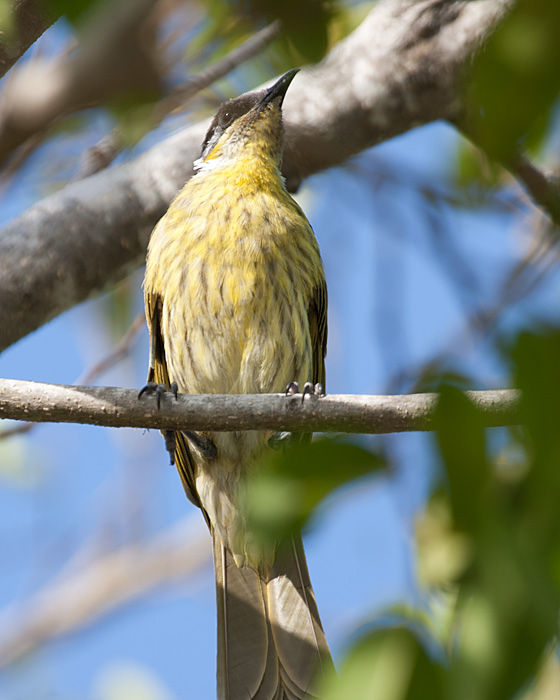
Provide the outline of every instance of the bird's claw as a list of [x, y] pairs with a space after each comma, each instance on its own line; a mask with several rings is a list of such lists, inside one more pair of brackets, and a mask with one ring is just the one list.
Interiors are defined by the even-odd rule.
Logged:
[[294, 395], [298, 393], [299, 393], [299, 387], [298, 382], [294, 381], [291, 381], [287, 386], [285, 392], [286, 396], [290, 395]]
[[[161, 400], [162, 398], [168, 390], [166, 385], [162, 383], [158, 383], [150, 381], [141, 389], [138, 395], [139, 400], [143, 394], [155, 394], [158, 411], [161, 408]], [[170, 387], [169, 391], [173, 394], [176, 401], [178, 398], [178, 386], [176, 382], [173, 382]]]
[[280, 450], [285, 448], [289, 446], [294, 440], [294, 434], [289, 431], [283, 431], [279, 432], [275, 432], [270, 435], [267, 441], [269, 447], [274, 450]]
[[217, 448], [214, 442], [209, 438], [204, 437], [195, 432], [189, 431], [182, 431], [186, 438], [194, 445], [198, 448], [204, 458], [208, 460], [215, 458], [217, 455]]
[[[324, 395], [323, 386], [319, 382], [314, 385], [310, 382], [305, 382], [302, 393], [302, 403], [304, 402], [306, 394], [307, 395], [320, 397]], [[287, 386], [285, 392], [285, 396], [294, 395], [299, 393], [299, 387], [298, 382], [292, 380]]]
[[163, 435], [165, 443], [165, 447], [170, 456], [170, 464], [173, 465], [175, 464], [175, 454], [177, 446], [176, 435], [175, 430], [163, 430]]

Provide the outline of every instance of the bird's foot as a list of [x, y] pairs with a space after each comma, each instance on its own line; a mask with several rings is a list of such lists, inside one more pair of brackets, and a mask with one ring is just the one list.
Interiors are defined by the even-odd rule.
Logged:
[[[201, 436], [197, 433], [190, 431], [181, 431], [184, 436], [197, 448], [205, 459], [212, 459], [216, 457], [217, 453], [217, 447], [211, 439]], [[168, 392], [167, 386], [162, 383], [158, 383], [150, 381], [139, 392], [138, 396], [139, 400], [143, 394], [155, 394], [158, 410], [160, 410], [162, 397]], [[170, 455], [171, 464], [175, 463], [174, 457], [177, 445], [175, 430], [164, 430], [162, 433], [164, 437], [166, 448]], [[178, 400], [178, 386], [177, 382], [172, 382], [169, 388], [169, 392]]]
[[[145, 394], [155, 394], [156, 397], [157, 409], [160, 410], [162, 397], [168, 392], [166, 384], [149, 381], [140, 391], [138, 395], [138, 400]], [[166, 450], [169, 453], [171, 465], [175, 464], [176, 440], [176, 435], [174, 430], [163, 430], [162, 434], [164, 438]], [[172, 382], [169, 388], [169, 392], [178, 400], [178, 386], [176, 382]]]
[[[320, 397], [324, 395], [323, 387], [321, 383], [317, 383], [314, 385], [310, 382], [305, 382], [302, 393], [302, 403], [304, 402], [306, 395], [315, 396]], [[299, 393], [299, 387], [298, 382], [292, 380], [287, 386], [285, 392], [285, 396], [294, 395]]]
[[[301, 433], [294, 433], [287, 431], [273, 432], [267, 440], [268, 446], [275, 450], [283, 449], [297, 443], [301, 440]], [[310, 382], [306, 382], [303, 387], [301, 403], [303, 403], [307, 394], [318, 398], [323, 396], [323, 387], [319, 382], [314, 385]], [[287, 386], [285, 392], [285, 396], [293, 396], [299, 393], [299, 386], [297, 381], [291, 381]]]
[[294, 443], [298, 441], [299, 437], [299, 433], [295, 434], [289, 431], [282, 431], [280, 432], [275, 432], [270, 435], [267, 441], [269, 447], [274, 450], [280, 450], [286, 448], [290, 446]]
[[170, 460], [170, 464], [173, 465], [175, 464], [175, 455], [177, 447], [176, 432], [173, 430], [163, 430], [162, 433], [164, 438], [166, 451], [169, 453]]
[[193, 431], [182, 431], [182, 434], [194, 445], [198, 448], [204, 458], [208, 460], [215, 458], [217, 455], [217, 448], [214, 442], [209, 438], [204, 437]]
[[[157, 383], [150, 380], [140, 391], [138, 395], [139, 400], [143, 394], [155, 394], [158, 411], [161, 406], [161, 398], [166, 394], [168, 390], [166, 385], [162, 383]], [[178, 397], [178, 386], [176, 382], [172, 382], [169, 388], [169, 392], [172, 393], [176, 401]]]

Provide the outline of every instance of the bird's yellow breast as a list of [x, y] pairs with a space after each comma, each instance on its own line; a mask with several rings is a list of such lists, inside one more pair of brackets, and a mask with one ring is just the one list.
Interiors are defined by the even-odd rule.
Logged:
[[322, 265], [315, 237], [303, 213], [284, 189], [278, 174], [259, 163], [238, 159], [234, 167], [220, 167], [198, 174], [189, 181], [152, 234], [148, 256], [145, 285], [146, 293], [157, 293], [163, 299], [162, 330], [170, 379], [178, 382], [180, 391], [192, 393], [257, 393], [282, 391], [291, 380], [303, 382], [311, 379], [312, 353], [307, 314], [313, 290], [322, 279]]

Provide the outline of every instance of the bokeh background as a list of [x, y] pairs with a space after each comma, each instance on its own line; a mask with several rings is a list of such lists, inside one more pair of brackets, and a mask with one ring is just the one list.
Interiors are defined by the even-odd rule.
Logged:
[[[0, 700], [88, 698], [92, 700], [210, 698], [215, 695], [215, 601], [209, 542], [202, 517], [186, 499], [157, 432], [60, 424], [42, 425], [0, 441]], [[438, 388], [443, 382], [465, 389], [510, 388], [513, 362], [509, 350], [522, 330], [558, 326], [560, 291], [558, 253], [550, 224], [529, 202], [519, 185], [445, 123], [432, 123], [374, 147], [341, 166], [306, 179], [296, 196], [315, 230], [323, 256], [329, 292], [328, 393], [393, 394]], [[435, 573], [446, 582], [446, 594], [437, 595], [418, 558], [417, 522], [422, 521], [424, 539], [436, 549], [445, 527], [426, 517], [426, 502], [445, 483], [440, 435], [414, 433], [382, 436], [355, 436], [354, 441], [386, 459], [386, 469], [343, 485], [322, 502], [308, 523], [305, 541], [310, 570], [327, 635], [338, 663], [363, 636], [403, 620], [412, 629], [420, 619], [438, 641], [445, 637], [450, 614], [448, 581], [463, 571], [459, 541], [445, 544]], [[69, 311], [11, 347], [0, 356], [0, 376], [65, 384], [80, 382], [93, 370], [93, 384], [139, 388], [145, 383], [148, 355], [147, 330], [130, 328], [142, 310], [142, 270], [138, 270], [112, 290]], [[99, 108], [80, 112], [45, 138], [0, 186], [0, 223], [7, 222], [42, 197], [63, 187], [76, 174], [82, 155], [120, 121], [120, 110]], [[116, 163], [130, 158], [194, 120], [210, 113], [222, 100], [251, 88], [296, 63], [318, 59], [329, 44], [355, 26], [373, 4], [342, 2], [324, 19], [329, 41], [321, 32], [296, 47], [272, 44], [257, 58], [233, 71], [120, 155]], [[178, 5], [161, 31], [167, 36], [168, 85], [178, 84], [214, 57], [225, 54], [248, 27], [236, 25], [234, 4], [216, 2]], [[553, 167], [559, 156], [558, 108], [553, 100], [546, 103], [538, 132], [525, 142], [538, 162]], [[526, 446], [514, 429], [486, 430], [487, 458], [515, 465], [527, 462]], [[59, 55], [73, 42], [74, 25], [63, 17], [22, 58]], [[124, 356], [103, 372], [94, 371], [97, 364], [110, 356], [125, 336]], [[138, 564], [151, 561], [154, 581]], [[185, 564], [171, 564], [178, 551]], [[457, 572], [446, 569], [458, 557]], [[1, 432], [15, 427], [4, 420]], [[437, 659], [430, 642], [424, 646]]]

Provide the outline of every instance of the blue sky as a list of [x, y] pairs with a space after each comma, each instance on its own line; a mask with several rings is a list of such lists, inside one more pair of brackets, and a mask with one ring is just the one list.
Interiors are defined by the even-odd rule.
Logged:
[[[458, 259], [476, 280], [466, 301], [482, 306], [491, 304], [508, 269], [523, 252], [524, 239], [503, 207], [469, 210], [448, 205], [458, 140], [451, 127], [433, 123], [362, 154], [350, 164], [309, 178], [297, 196], [313, 226], [322, 249], [329, 291], [329, 337], [327, 375], [329, 393], [384, 393], [403, 372], [413, 376], [424, 363], [445, 347], [448, 367], [466, 372], [477, 388], [503, 387], [508, 377], [490, 344], [460, 334], [465, 315], [465, 300], [457, 290], [460, 269], [450, 271], [438, 256], [432, 214]], [[203, 522], [183, 494], [157, 433], [68, 425], [42, 425], [27, 435], [0, 444], [0, 611], [15, 603], [25, 608], [28, 597], [41, 590], [83, 547], [104, 551], [133, 540], [146, 540], [188, 516], [194, 540], [206, 537]], [[213, 578], [209, 561], [194, 577], [158, 590], [69, 636], [44, 646], [19, 665], [0, 674], [0, 700], [82, 697], [103, 700], [129, 695], [142, 700], [134, 683], [140, 683], [149, 698], [212, 698], [215, 693], [215, 619]], [[328, 638], [337, 659], [362, 625], [396, 603], [422, 604], [415, 572], [413, 522], [436, 472], [430, 434], [359, 438], [366, 446], [386, 448], [392, 456], [392, 472], [345, 486], [322, 506], [305, 540], [311, 575]], [[80, 304], [0, 355], [0, 376], [71, 384], [86, 368], [109, 353], [116, 339], [108, 329], [106, 303], [99, 299]], [[46, 192], [39, 178], [52, 154], [49, 145], [38, 152], [0, 202], [0, 218], [3, 223]], [[552, 316], [559, 292], [557, 275], [550, 277], [537, 294], [505, 312], [499, 330], [506, 333], [535, 315]], [[96, 381], [100, 384], [140, 387], [144, 384], [147, 364], [147, 334], [144, 330], [128, 358]], [[141, 309], [141, 270], [130, 277], [131, 317]], [[97, 116], [84, 138], [94, 143], [106, 122]], [[442, 197], [434, 215], [422, 193], [428, 187]], [[72, 141], [70, 152], [86, 144]]]

